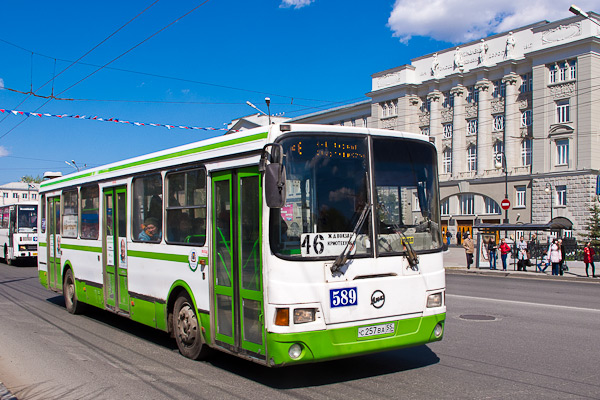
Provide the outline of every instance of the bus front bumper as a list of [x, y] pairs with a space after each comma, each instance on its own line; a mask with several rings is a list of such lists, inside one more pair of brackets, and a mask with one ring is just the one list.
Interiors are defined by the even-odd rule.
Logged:
[[[445, 320], [446, 313], [429, 316], [392, 321], [385, 324], [374, 324], [379, 325], [394, 324], [394, 332], [392, 333], [359, 338], [358, 330], [361, 326], [289, 334], [267, 333], [268, 366], [279, 366], [329, 360], [416, 346], [440, 340], [443, 338]], [[291, 355], [295, 352], [300, 355], [294, 359]]]

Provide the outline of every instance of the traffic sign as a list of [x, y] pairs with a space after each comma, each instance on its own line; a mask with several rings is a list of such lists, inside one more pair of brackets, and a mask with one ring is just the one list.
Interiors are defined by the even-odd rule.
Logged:
[[501, 202], [501, 206], [503, 210], [507, 210], [509, 209], [511, 204], [509, 200], [507, 199], [503, 199]]

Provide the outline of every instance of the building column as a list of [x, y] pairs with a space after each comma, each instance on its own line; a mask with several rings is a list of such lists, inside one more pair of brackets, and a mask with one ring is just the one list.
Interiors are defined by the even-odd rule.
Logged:
[[491, 99], [490, 89], [492, 84], [489, 80], [486, 79], [476, 82], [475, 89], [479, 91], [478, 112], [478, 123], [477, 146], [477, 173], [482, 176], [485, 171], [493, 168], [492, 119], [490, 97]]
[[466, 100], [465, 98], [467, 90], [463, 85], [459, 85], [451, 89], [451, 93], [454, 97], [453, 120], [452, 151], [452, 176], [455, 178], [459, 176], [459, 172], [466, 171], [466, 122], [465, 118], [466, 112]]
[[441, 111], [441, 104], [442, 92], [435, 90], [427, 95], [427, 98], [430, 102], [430, 120], [429, 125], [430, 137], [434, 138], [434, 143], [438, 152], [438, 165], [442, 166], [443, 158], [443, 133]]
[[504, 135], [504, 150], [506, 157], [506, 167], [510, 170], [521, 165], [520, 158], [520, 149], [521, 141], [515, 138], [520, 136], [519, 128], [520, 126], [520, 113], [517, 101], [518, 95], [518, 89], [520, 85], [520, 76], [514, 73], [511, 73], [503, 77], [502, 83], [505, 83], [506, 90], [505, 97]]

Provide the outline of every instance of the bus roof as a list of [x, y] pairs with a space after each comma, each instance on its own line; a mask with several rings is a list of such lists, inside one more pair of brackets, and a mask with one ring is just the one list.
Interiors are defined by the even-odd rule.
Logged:
[[273, 141], [278, 137], [285, 134], [296, 132], [328, 132], [378, 135], [428, 141], [428, 137], [418, 134], [380, 129], [362, 128], [328, 125], [296, 124], [275, 124], [269, 127], [260, 127], [203, 140], [172, 148], [120, 161], [74, 173], [42, 182], [40, 186], [40, 192], [46, 192], [78, 184], [95, 181], [113, 179], [123, 176], [160, 168], [171, 167], [196, 161], [209, 160], [221, 157], [260, 152], [266, 143]]

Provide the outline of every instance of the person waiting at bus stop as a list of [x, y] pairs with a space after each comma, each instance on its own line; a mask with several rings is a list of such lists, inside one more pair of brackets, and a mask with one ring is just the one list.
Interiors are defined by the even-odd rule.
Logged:
[[510, 253], [511, 249], [509, 245], [507, 244], [505, 239], [503, 238], [501, 241], [500, 248], [503, 271], [507, 271], [507, 261], [508, 253]]
[[589, 277], [589, 271], [588, 269], [591, 263], [592, 271], [592, 277], [596, 278], [595, 274], [595, 270], [594, 259], [595, 252], [593, 248], [591, 246], [591, 242], [587, 242], [586, 246], [584, 248], [584, 261], [586, 268], [586, 276]]
[[142, 241], [155, 242], [160, 241], [161, 237], [161, 231], [159, 227], [159, 220], [153, 217], [147, 217], [142, 227], [143, 229], [138, 236], [138, 239]]
[[552, 264], [552, 275], [559, 275], [560, 263], [560, 262], [562, 258], [560, 248], [557, 239], [553, 239], [552, 243], [549, 248], [550, 260]]

